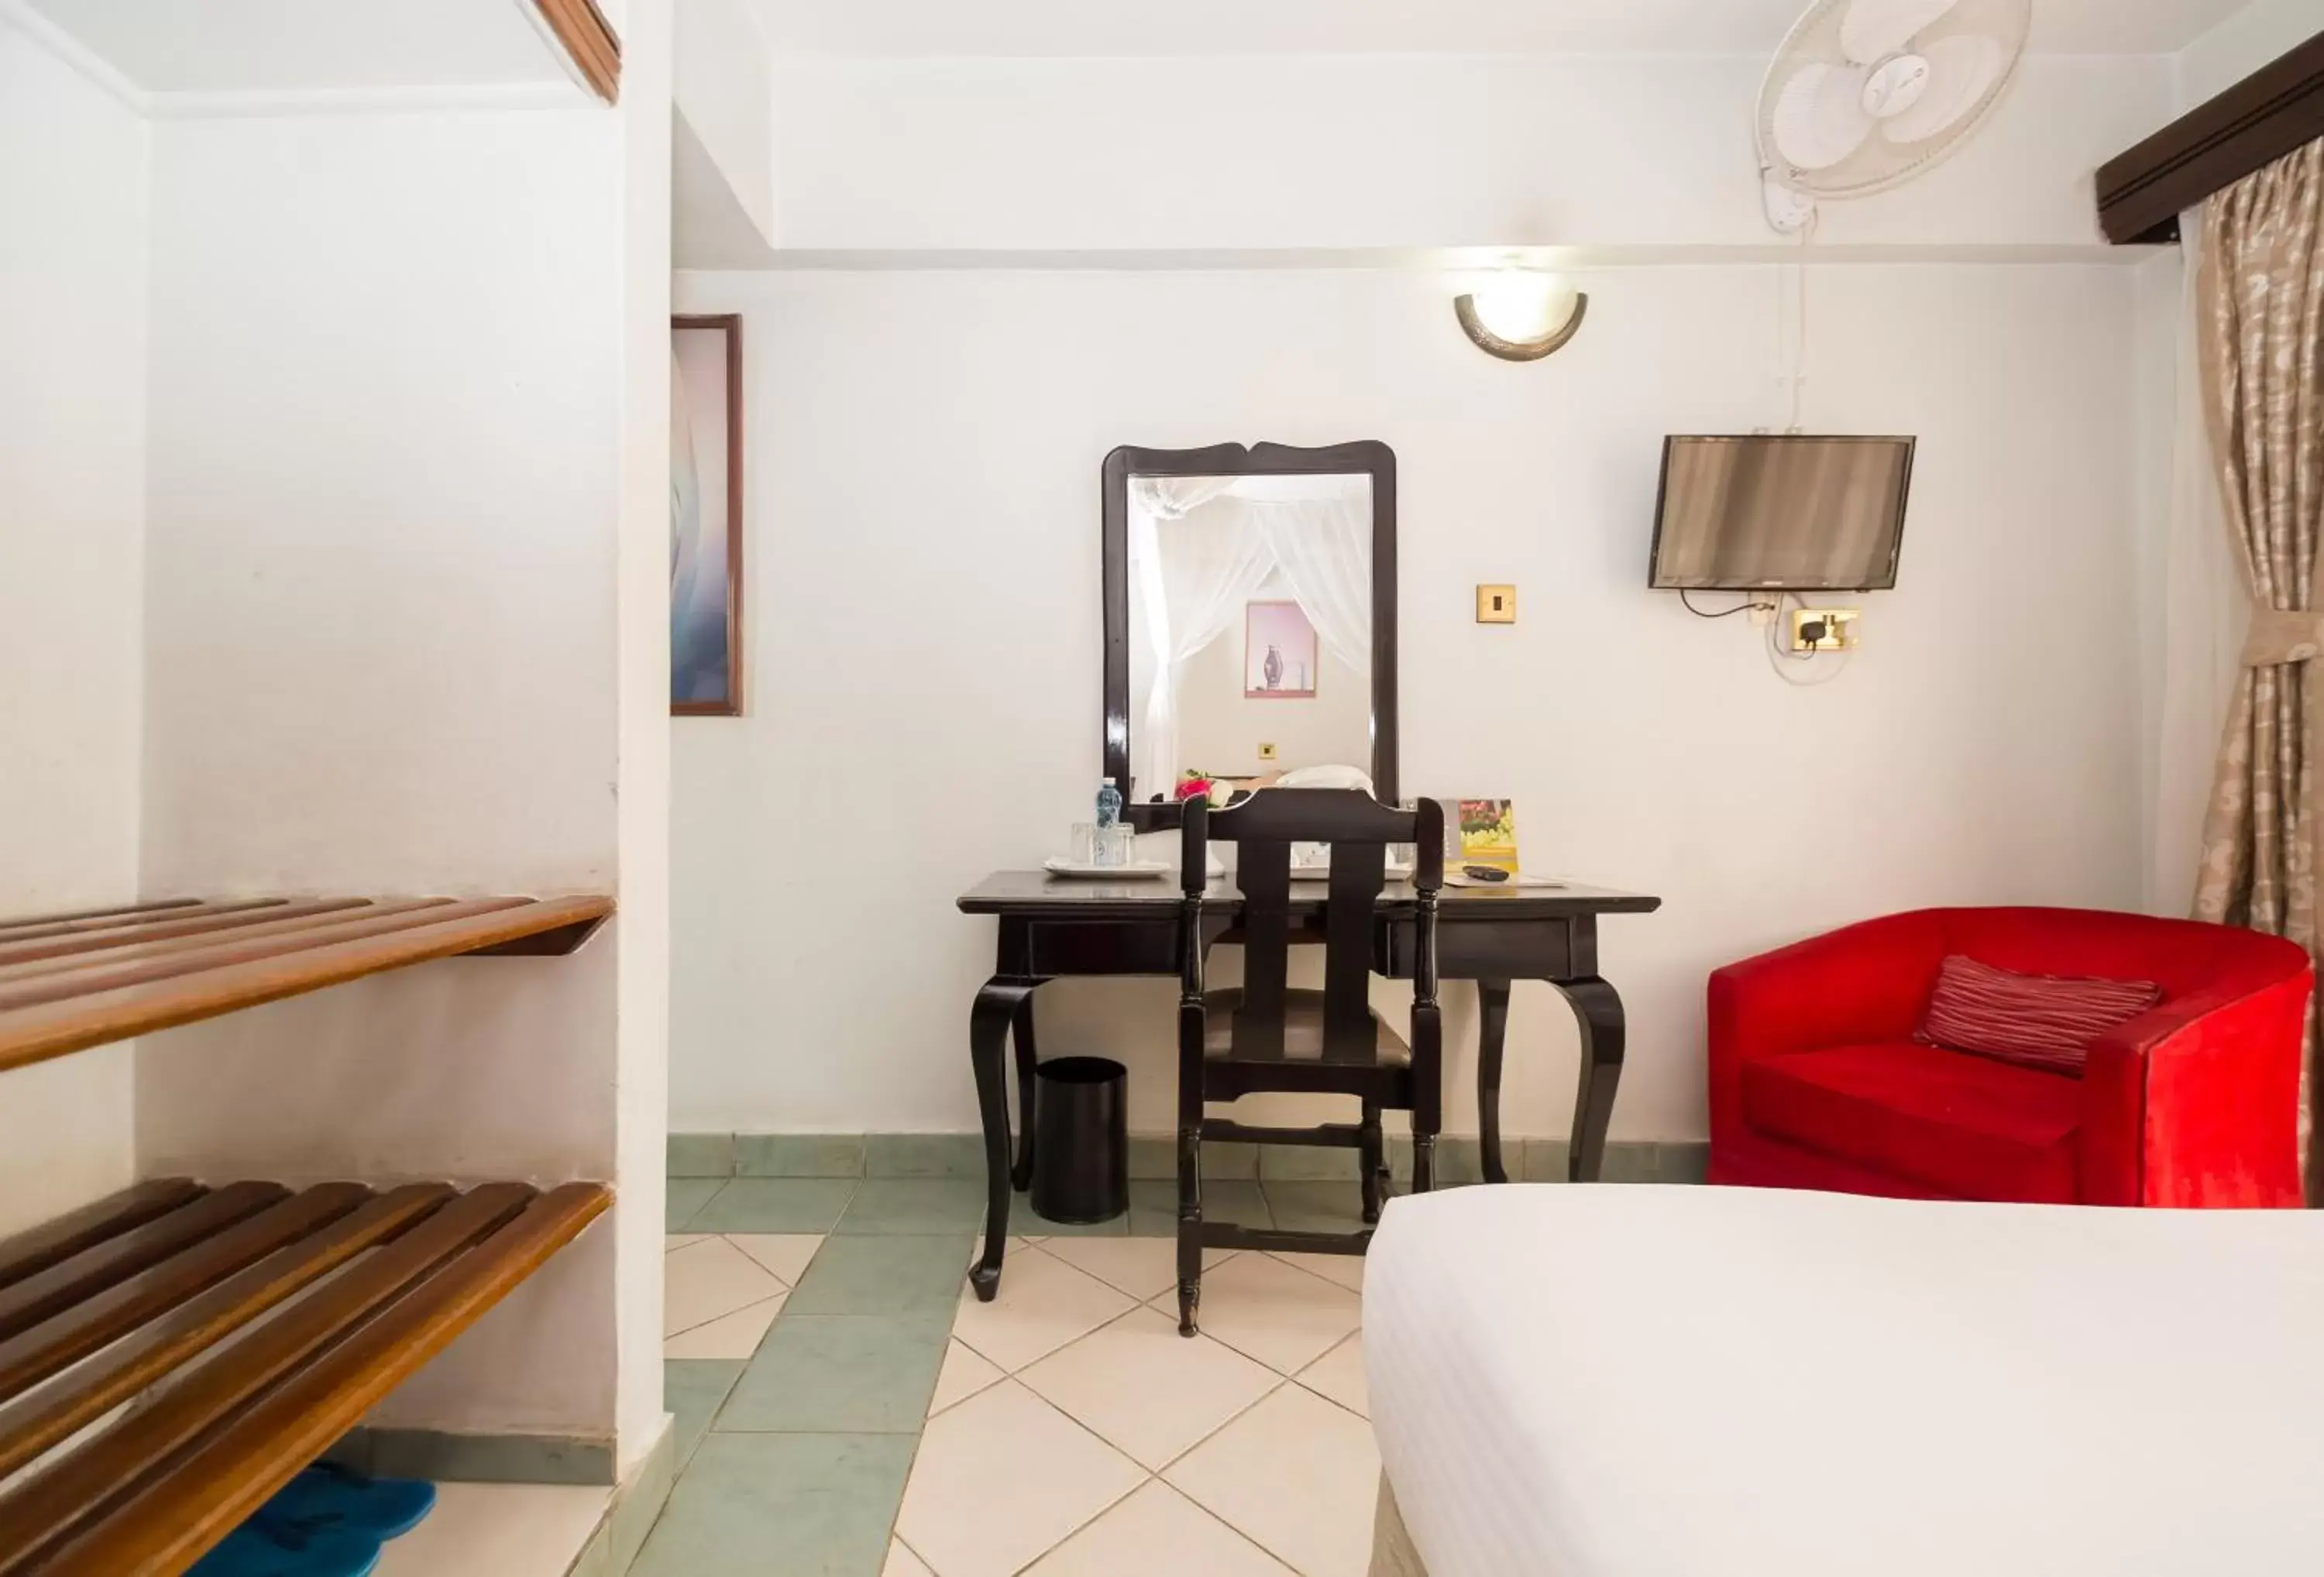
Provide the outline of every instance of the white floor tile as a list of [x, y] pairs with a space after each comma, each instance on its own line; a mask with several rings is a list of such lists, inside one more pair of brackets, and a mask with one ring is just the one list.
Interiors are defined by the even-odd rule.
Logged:
[[1360, 1294], [1366, 1260], [1362, 1256], [1297, 1253], [1277, 1253], [1272, 1257], [1323, 1277], [1351, 1291]]
[[788, 1296], [779, 1293], [772, 1297], [665, 1340], [664, 1360], [747, 1360], [753, 1356]]
[[1282, 1382], [1277, 1373], [1207, 1337], [1182, 1338], [1174, 1320], [1150, 1309], [1139, 1309], [1020, 1371], [1021, 1382], [1150, 1470], [1157, 1471]]
[[1296, 1378], [1302, 1385], [1360, 1416], [1369, 1418], [1368, 1384], [1360, 1333], [1348, 1338], [1325, 1356], [1301, 1371]]
[[782, 1281], [730, 1243], [715, 1236], [667, 1253], [665, 1260], [665, 1336], [676, 1335], [761, 1302], [788, 1289]]
[[779, 1279], [787, 1287], [796, 1286], [823, 1240], [822, 1234], [725, 1234], [726, 1240], [741, 1250], [744, 1255]]
[[1136, 1464], [1016, 1382], [1004, 1380], [929, 1421], [908, 1482], [895, 1531], [938, 1577], [1010, 1577], [1139, 1485], [1147, 1476]]
[[881, 1577], [934, 1577], [928, 1568], [901, 1541], [891, 1539], [889, 1552], [881, 1570]]
[[1363, 1577], [1369, 1565], [1379, 1464], [1371, 1432], [1365, 1421], [1296, 1385], [1278, 1389], [1186, 1455], [1163, 1475], [1167, 1481], [1306, 1577]]
[[1262, 1550], [1160, 1481], [1150, 1481], [1029, 1568], [1025, 1577], [1291, 1577], [1286, 1569]]
[[705, 1240], [712, 1234], [697, 1234], [686, 1233], [665, 1235], [665, 1253], [670, 1252]]
[[949, 1342], [928, 1410], [931, 1417], [1005, 1378], [1001, 1370], [956, 1340]]
[[609, 1488], [541, 1485], [445, 1483], [438, 1486], [437, 1505], [419, 1527], [386, 1544], [374, 1577], [564, 1577], [594, 1533], [611, 1502]]
[[1265, 1254], [1245, 1253], [1204, 1275], [1197, 1323], [1204, 1333], [1286, 1375], [1294, 1374], [1324, 1354], [1359, 1327], [1360, 1303], [1357, 1295]]
[[1045, 1246], [1044, 1251], [1141, 1302], [1172, 1289], [1176, 1285], [1176, 1244], [1171, 1239], [1146, 1237], [1056, 1238]]
[[1028, 1249], [1007, 1257], [998, 1296], [991, 1304], [979, 1302], [971, 1287], [963, 1290], [953, 1333], [955, 1338], [1007, 1371], [1015, 1372], [1135, 1306], [1130, 1297], [1037, 1249]]
[[[1020, 1237], [1013, 1235], [1008, 1239], [1004, 1255], [1004, 1279], [1006, 1278], [1007, 1266], [1014, 1261], [1012, 1257], [1022, 1251], [1044, 1244], [1050, 1240], [1038, 1237]], [[968, 1263], [973, 1265], [982, 1259], [984, 1251], [984, 1240], [981, 1227], [969, 1246]]]

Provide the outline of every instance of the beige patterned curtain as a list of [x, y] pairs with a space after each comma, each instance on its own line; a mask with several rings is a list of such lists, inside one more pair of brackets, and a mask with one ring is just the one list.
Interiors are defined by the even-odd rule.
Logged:
[[[2203, 211], [2205, 249], [2198, 290], [2204, 401], [2227, 527], [2243, 563], [2253, 603], [2251, 631], [2224, 735], [2206, 823], [2195, 911], [2198, 918], [2242, 925], [2290, 938], [2317, 953], [2316, 844], [2324, 825], [2315, 756], [2324, 746], [2324, 677], [2310, 670], [2324, 648], [2324, 590], [2317, 585], [2318, 546], [2324, 526], [2324, 141], [2318, 141], [2208, 199]], [[2310, 1034], [2310, 1063], [2302, 1078], [2302, 1138], [2312, 1198], [2324, 1177], [2311, 1112], [2316, 1035]]]

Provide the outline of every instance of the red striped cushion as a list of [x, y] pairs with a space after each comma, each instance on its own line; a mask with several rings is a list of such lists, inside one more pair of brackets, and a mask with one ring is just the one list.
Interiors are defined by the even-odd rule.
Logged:
[[1917, 1038], [1930, 1044], [2075, 1075], [2082, 1071], [2089, 1044], [2107, 1030], [2154, 1007], [2162, 999], [2162, 989], [2154, 983], [2019, 974], [1958, 954], [1945, 957]]

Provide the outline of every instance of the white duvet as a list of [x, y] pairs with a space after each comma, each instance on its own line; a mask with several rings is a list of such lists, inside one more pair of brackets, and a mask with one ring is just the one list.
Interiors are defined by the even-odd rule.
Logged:
[[2233, 1577], [2324, 1573], [2324, 1216], [2305, 1213], [2175, 1213], [1908, 1202], [1738, 1188], [1546, 1185], [1466, 1188], [1392, 1203], [1369, 1253], [1363, 1305], [1371, 1409], [1386, 1471], [1429, 1577]]

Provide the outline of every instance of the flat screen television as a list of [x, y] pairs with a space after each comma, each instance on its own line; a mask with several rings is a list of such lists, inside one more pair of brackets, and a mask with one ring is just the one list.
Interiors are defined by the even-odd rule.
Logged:
[[1911, 437], [1672, 436], [1665, 441], [1649, 585], [1659, 589], [1758, 591], [1886, 590], [1895, 586], [1915, 443]]

